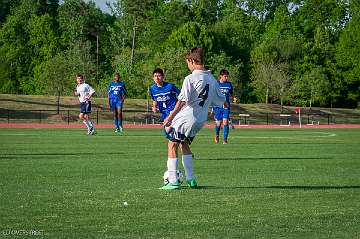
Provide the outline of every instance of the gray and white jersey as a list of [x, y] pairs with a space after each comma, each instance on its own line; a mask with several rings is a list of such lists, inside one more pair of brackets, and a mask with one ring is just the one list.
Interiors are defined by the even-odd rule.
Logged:
[[187, 102], [184, 106], [174, 118], [171, 124], [175, 131], [185, 135], [187, 137], [194, 137], [198, 131], [202, 128], [204, 124], [207, 120], [209, 107], [217, 106], [222, 107], [226, 99], [222, 93], [216, 80], [213, 76], [210, 71], [195, 70], [184, 79], [181, 91], [177, 100]]
[[79, 96], [79, 100], [81, 104], [81, 102], [85, 102], [87, 101], [85, 97], [88, 96], [92, 95], [95, 91], [91, 86], [85, 83], [83, 83], [81, 84], [76, 87], [76, 91]]

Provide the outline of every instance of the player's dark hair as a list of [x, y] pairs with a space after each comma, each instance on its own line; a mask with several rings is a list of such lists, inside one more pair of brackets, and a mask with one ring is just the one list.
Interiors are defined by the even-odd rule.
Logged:
[[191, 49], [187, 52], [186, 59], [191, 60], [192, 60], [198, 65], [204, 65], [204, 50], [200, 47], [195, 47]]
[[219, 74], [220, 75], [229, 75], [229, 73], [226, 69], [222, 69]]
[[76, 77], [77, 79], [78, 77], [81, 78], [83, 81], [84, 78], [82, 74], [77, 74]]
[[115, 73], [114, 77], [117, 76], [120, 78], [121, 78], [120, 74], [119, 73]]
[[161, 68], [157, 68], [153, 71], [153, 76], [155, 73], [162, 74], [160, 75], [164, 76], [164, 73], [162, 69]]

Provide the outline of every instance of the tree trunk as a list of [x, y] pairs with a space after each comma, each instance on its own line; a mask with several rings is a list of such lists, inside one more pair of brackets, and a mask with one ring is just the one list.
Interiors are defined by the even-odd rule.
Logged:
[[57, 94], [57, 114], [61, 113], [60, 112], [60, 92], [58, 89]]
[[264, 103], [268, 104], [268, 97], [269, 93], [269, 89], [267, 86], [266, 93], [266, 102]]
[[131, 65], [133, 65], [134, 57], [135, 44], [136, 32], [136, 26], [137, 22], [136, 21], [136, 17], [134, 21], [133, 32], [132, 44], [131, 59]]

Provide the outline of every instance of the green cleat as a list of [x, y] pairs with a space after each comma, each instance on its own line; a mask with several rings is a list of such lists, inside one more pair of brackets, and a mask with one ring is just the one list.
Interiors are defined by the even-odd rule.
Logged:
[[181, 188], [181, 184], [177, 182], [173, 183], [169, 183], [158, 189], [167, 190], [174, 190], [179, 189]]
[[115, 130], [116, 133], [120, 132], [120, 130], [121, 129], [117, 128]]
[[189, 188], [194, 189], [198, 187], [197, 183], [195, 179], [191, 179], [193, 180], [187, 180], [187, 184]]
[[119, 127], [119, 132], [122, 133], [123, 133], [123, 128], [121, 127]]

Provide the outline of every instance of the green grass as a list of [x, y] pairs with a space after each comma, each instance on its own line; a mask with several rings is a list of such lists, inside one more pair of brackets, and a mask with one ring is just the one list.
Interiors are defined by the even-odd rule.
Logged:
[[[191, 190], [184, 187], [178, 191], [162, 191], [158, 189], [162, 184], [162, 177], [166, 163], [166, 142], [159, 129], [127, 129], [121, 137], [109, 129], [100, 129], [97, 136], [87, 136], [84, 129], [0, 129], [0, 238], [207, 238], [360, 238], [360, 129], [243, 129], [231, 131], [230, 145], [213, 145], [212, 130], [205, 129], [200, 132], [192, 146], [196, 158], [194, 165], [200, 189]], [[39, 235], [26, 235], [34, 229]], [[126, 201], [128, 206], [122, 204]]]

